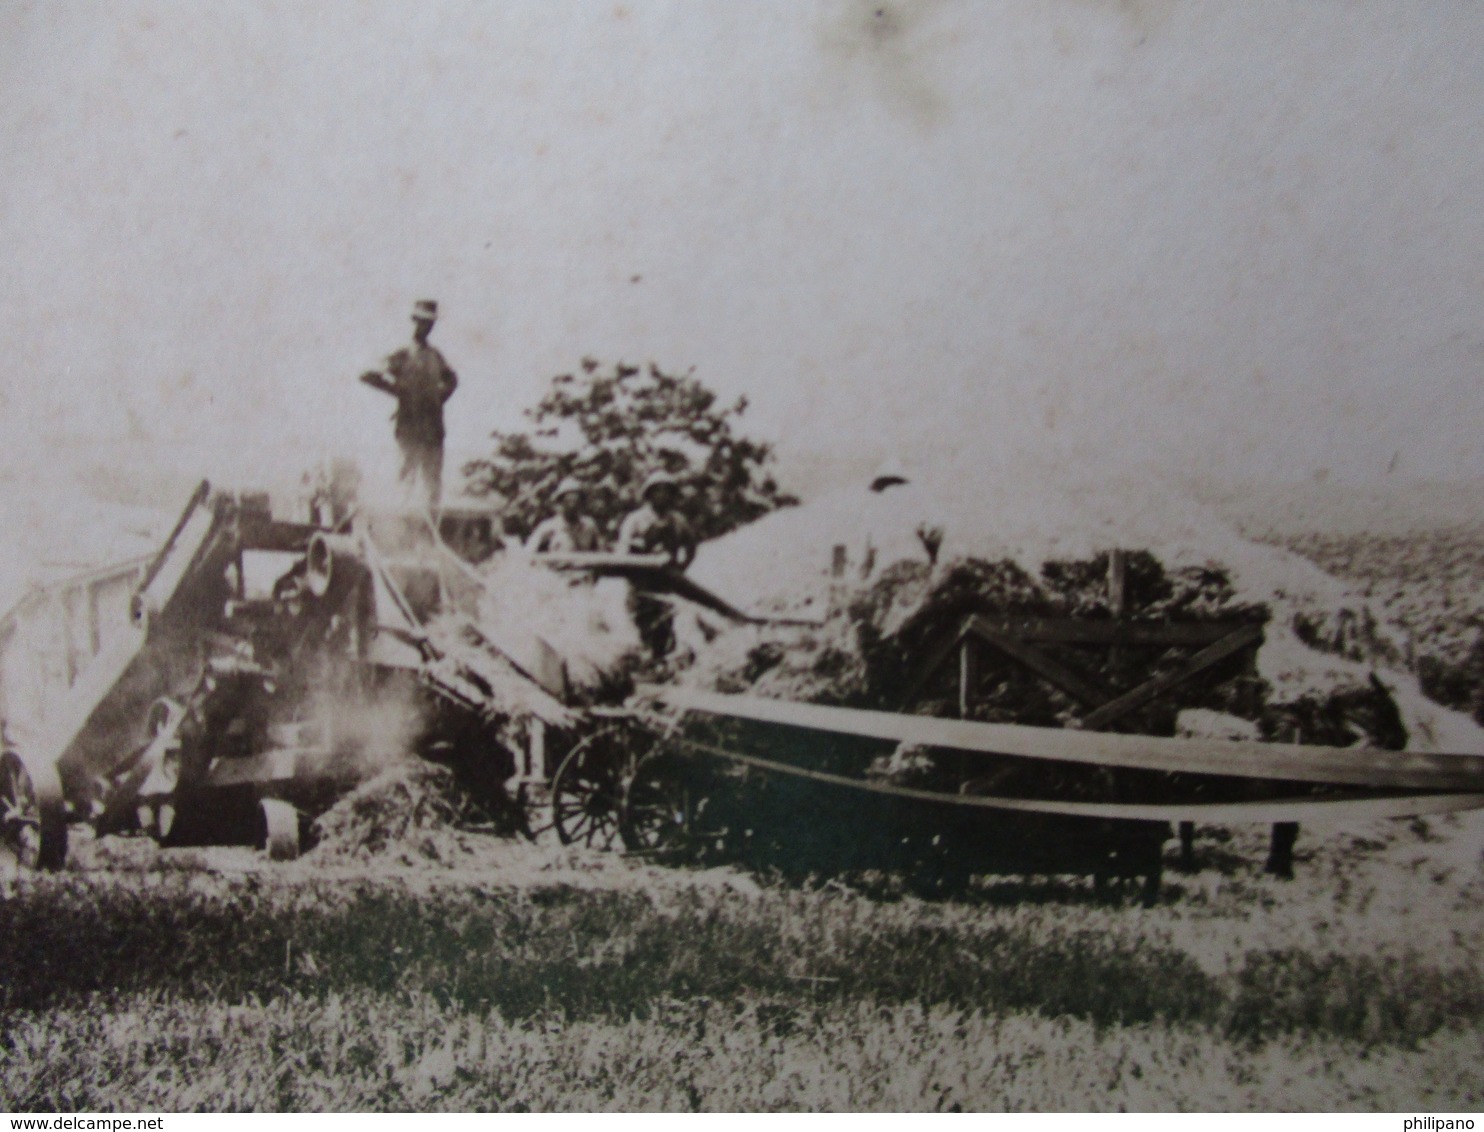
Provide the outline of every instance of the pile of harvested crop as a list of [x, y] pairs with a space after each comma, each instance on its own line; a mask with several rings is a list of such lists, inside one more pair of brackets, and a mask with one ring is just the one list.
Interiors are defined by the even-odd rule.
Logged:
[[493, 557], [479, 569], [482, 587], [477, 600], [477, 623], [504, 637], [522, 636], [539, 639], [560, 657], [570, 689], [578, 696], [600, 693], [626, 672], [629, 660], [641, 643], [627, 606], [628, 585], [618, 578], [594, 581], [581, 574], [565, 574], [534, 563], [518, 549]]
[[[899, 561], [875, 572], [874, 581], [836, 588], [833, 605], [822, 625], [731, 630], [699, 650], [684, 682], [714, 690], [809, 702], [956, 715], [958, 674], [951, 663], [925, 684], [919, 680], [922, 664], [974, 614], [988, 619], [1026, 617], [1160, 624], [1172, 621], [1263, 624], [1266, 641], [1255, 664], [1239, 653], [1185, 681], [1120, 721], [1120, 728], [1152, 735], [1177, 735], [1192, 717], [1226, 720], [1223, 726], [1275, 741], [1399, 748], [1471, 750], [1482, 735], [1416, 693], [1415, 682], [1382, 666], [1389, 656], [1373, 618], [1341, 609], [1329, 622], [1291, 613], [1288, 623], [1274, 623], [1268, 606], [1241, 595], [1227, 570], [1213, 564], [1168, 567], [1151, 552], [1126, 553], [1122, 602], [1116, 611], [1109, 596], [1109, 554], [1046, 561], [1035, 574], [1014, 560]], [[1030, 670], [991, 650], [983, 656], [974, 719], [1054, 727], [1074, 725], [1088, 707]], [[1037, 645], [1038, 650], [1112, 696], [1181, 667], [1190, 651], [1153, 646], [1113, 648]]]
[[[1113, 617], [1108, 588], [1109, 559], [1106, 553], [1086, 559], [1049, 561], [1035, 577], [1013, 560], [958, 559], [932, 567], [923, 562], [902, 561], [880, 571], [875, 581], [845, 593], [822, 626], [773, 629], [740, 650], [736, 633], [700, 653], [689, 679], [719, 690], [892, 710], [900, 709], [924, 658], [970, 616], [1071, 618], [1106, 621]], [[1221, 570], [1206, 566], [1168, 572], [1151, 553], [1128, 554], [1121, 616], [1135, 623], [1170, 620], [1262, 620], [1264, 610], [1237, 598], [1228, 578]], [[977, 708], [979, 719], [1062, 726], [1075, 716], [1077, 705], [1063, 693], [1014, 664], [997, 667]], [[1233, 697], [1219, 690], [1237, 674], [1228, 665], [1186, 686], [1159, 707], [1160, 718], [1143, 721], [1153, 733], [1172, 733], [1181, 708], [1231, 711]], [[1082, 651], [1058, 659], [1117, 691], [1152, 674], [1147, 664], [1160, 661], [1144, 656], [1145, 668], [1125, 657], [1115, 663], [1105, 654]], [[928, 685], [920, 710], [947, 707], [932, 699], [946, 690]]]
[[457, 828], [465, 819], [465, 799], [453, 772], [445, 767], [409, 756], [391, 762], [321, 815], [315, 824], [316, 858], [332, 860], [382, 859], [401, 864], [448, 863], [470, 852], [470, 835]]
[[[1119, 726], [1152, 734], [1174, 734], [1182, 711], [1215, 713], [1242, 721], [1272, 739], [1484, 753], [1484, 732], [1464, 715], [1428, 701], [1407, 669], [1406, 637], [1355, 589], [1287, 550], [1246, 540], [1208, 508], [1157, 482], [1070, 482], [1064, 469], [1017, 467], [995, 476], [978, 467], [944, 467], [875, 492], [862, 485], [779, 512], [703, 547], [690, 573], [695, 579], [753, 613], [821, 619], [818, 628], [735, 628], [699, 646], [686, 682], [723, 691], [899, 710], [923, 657], [970, 614], [1108, 620], [1262, 622], [1263, 640], [1254, 666], [1237, 656], [1185, 683]], [[1086, 711], [1063, 692], [996, 655], [976, 712], [987, 720], [1064, 727]], [[1182, 664], [1189, 651], [1066, 649], [1055, 656], [1116, 694]], [[1108, 547], [1126, 548], [1122, 608], [1111, 608], [1108, 583]], [[914, 697], [919, 711], [956, 707], [956, 690], [944, 685]]]

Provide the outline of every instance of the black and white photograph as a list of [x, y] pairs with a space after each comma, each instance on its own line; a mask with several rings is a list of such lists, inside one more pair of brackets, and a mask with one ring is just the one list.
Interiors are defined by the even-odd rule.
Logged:
[[1470, 0], [336, 0], [7, 1], [0, 5], [0, 1057], [0, 1110], [34, 1114], [253, 1112], [1315, 1112], [1457, 1117], [1484, 1106], [1484, 7]]

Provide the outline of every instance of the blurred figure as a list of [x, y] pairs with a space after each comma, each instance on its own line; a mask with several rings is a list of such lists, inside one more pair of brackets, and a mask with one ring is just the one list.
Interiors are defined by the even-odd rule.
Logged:
[[[679, 512], [679, 485], [674, 476], [656, 471], [647, 478], [641, 490], [641, 506], [626, 517], [619, 528], [618, 549], [627, 554], [665, 554], [672, 568], [684, 571], [695, 557], [695, 539], [689, 524]], [[629, 609], [641, 639], [657, 661], [666, 656], [675, 648], [674, 611], [669, 600], [631, 589]]]
[[690, 525], [678, 511], [680, 497], [679, 484], [675, 477], [665, 472], [654, 472], [646, 479], [641, 490], [641, 505], [624, 519], [619, 529], [618, 548], [622, 553], [637, 554], [665, 553], [671, 566], [684, 571], [695, 558], [696, 541]]
[[458, 378], [439, 351], [427, 342], [437, 318], [437, 302], [419, 299], [412, 311], [414, 330], [412, 343], [389, 356], [381, 369], [361, 374], [360, 381], [396, 398], [398, 406], [394, 414], [395, 437], [404, 457], [400, 480], [423, 494], [430, 510], [436, 511], [440, 500], [445, 428], [442, 408], [458, 386]]
[[601, 549], [601, 533], [596, 523], [585, 511], [584, 486], [573, 477], [568, 477], [559, 484], [553, 497], [557, 512], [535, 527], [526, 543], [526, 548], [533, 553], [556, 553], [595, 552]]

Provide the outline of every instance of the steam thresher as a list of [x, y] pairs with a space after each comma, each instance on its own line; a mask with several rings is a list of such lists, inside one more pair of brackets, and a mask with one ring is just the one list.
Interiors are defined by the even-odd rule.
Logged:
[[57, 868], [66, 858], [69, 824], [88, 822], [100, 833], [142, 829], [165, 843], [253, 839], [277, 859], [296, 856], [307, 818], [364, 775], [391, 742], [451, 763], [472, 782], [502, 786], [519, 769], [496, 705], [500, 685], [518, 689], [523, 714], [562, 722], [560, 667], [539, 640], [494, 643], [457, 612], [476, 598], [470, 567], [449, 548], [489, 545], [488, 519], [445, 512], [441, 533], [424, 514], [324, 516], [316, 523], [275, 518], [266, 495], [218, 491], [201, 484], [157, 554], [34, 592], [0, 624], [0, 710], [5, 728], [0, 764], [0, 832], [21, 864]]

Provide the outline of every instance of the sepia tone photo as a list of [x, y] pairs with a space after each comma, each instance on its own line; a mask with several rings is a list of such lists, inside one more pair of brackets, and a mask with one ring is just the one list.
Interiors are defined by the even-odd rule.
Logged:
[[13, 1111], [1377, 1111], [1447, 1115], [1484, 1099], [1484, 164], [1484, 7], [1292, 0], [715, 0], [36, 3], [0, 7], [0, 760], [0, 1107]]

